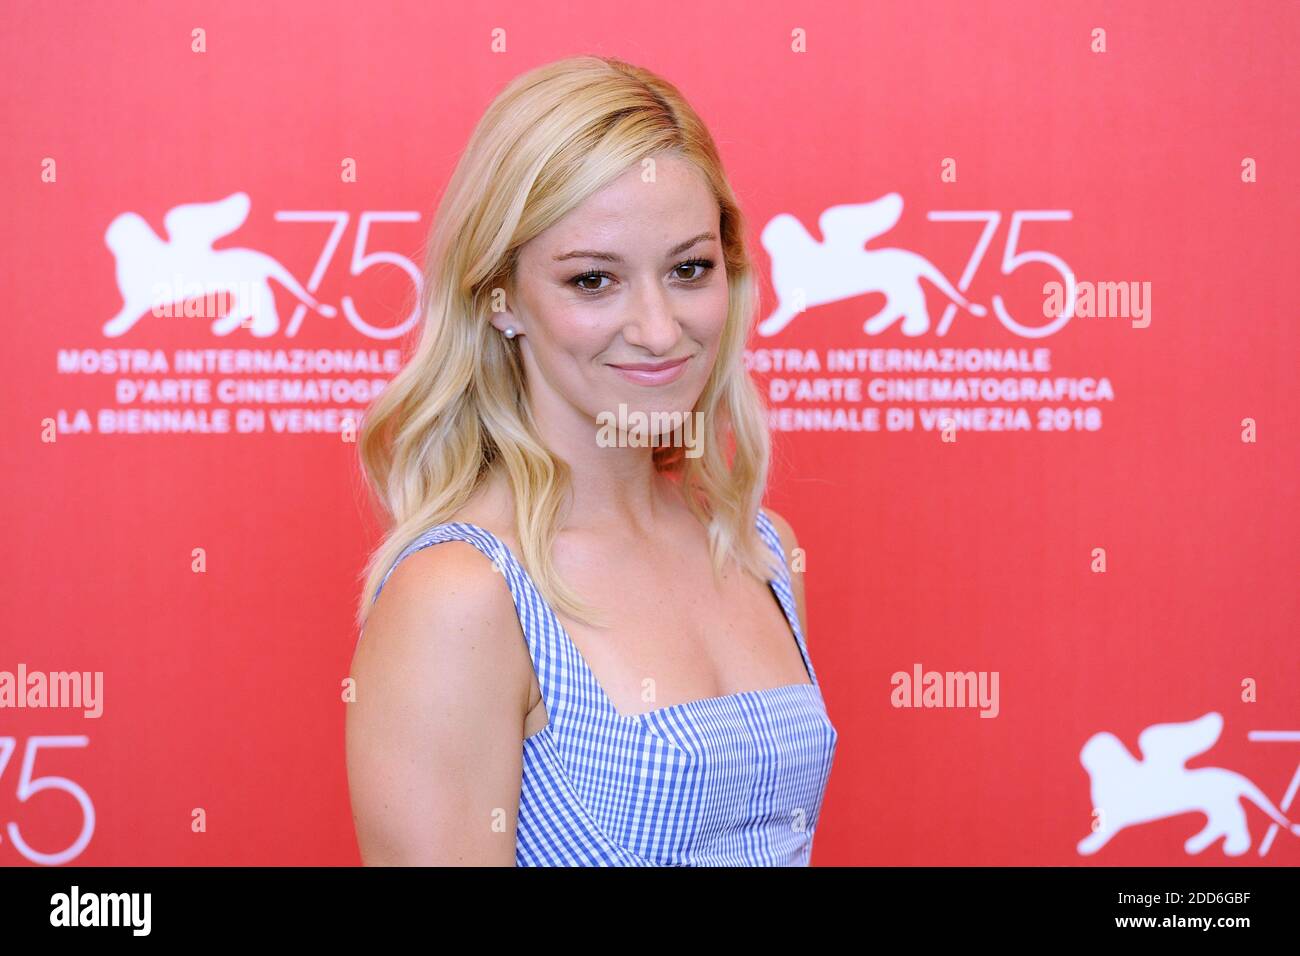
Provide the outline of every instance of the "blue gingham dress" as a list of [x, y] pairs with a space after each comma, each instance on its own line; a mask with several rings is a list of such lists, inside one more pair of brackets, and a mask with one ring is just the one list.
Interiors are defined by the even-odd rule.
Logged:
[[690, 701], [630, 717], [618, 714], [569, 636], [524, 569], [498, 537], [471, 523], [447, 523], [430, 528], [398, 555], [375, 595], [400, 561], [413, 552], [450, 539], [470, 542], [506, 577], [537, 676], [549, 721], [544, 729], [523, 740], [523, 774], [517, 823], [516, 866], [807, 866], [838, 736], [829, 718], [801, 630], [779, 533], [760, 509], [756, 527], [778, 559], [769, 585], [791, 628], [811, 682]]

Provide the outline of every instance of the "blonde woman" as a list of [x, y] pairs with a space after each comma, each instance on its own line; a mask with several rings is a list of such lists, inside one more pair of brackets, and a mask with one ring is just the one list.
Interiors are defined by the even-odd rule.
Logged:
[[358, 692], [347, 716], [347, 763], [357, 836], [364, 864], [412, 865], [807, 865], [837, 741], [808, 652], [801, 575], [790, 573], [796, 538], [780, 515], [760, 509], [770, 456], [764, 409], [741, 359], [758, 300], [741, 214], [707, 129], [672, 84], [617, 59], [587, 56], [550, 63], [512, 81], [483, 115], [440, 203], [428, 250], [422, 306], [427, 323], [414, 356], [367, 413], [360, 441], [362, 466], [392, 526], [368, 567], [357, 619], [361, 632], [351, 668]]

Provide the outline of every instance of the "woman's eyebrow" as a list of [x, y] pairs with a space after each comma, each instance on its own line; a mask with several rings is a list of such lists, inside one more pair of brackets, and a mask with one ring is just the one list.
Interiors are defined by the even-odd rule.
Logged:
[[[623, 262], [622, 257], [612, 253], [589, 250], [575, 250], [554, 256], [554, 261], [562, 261], [574, 258], [588, 258], [612, 262]], [[685, 251], [700, 242], [717, 238], [713, 232], [705, 232], [686, 240], [666, 252], [669, 257]]]

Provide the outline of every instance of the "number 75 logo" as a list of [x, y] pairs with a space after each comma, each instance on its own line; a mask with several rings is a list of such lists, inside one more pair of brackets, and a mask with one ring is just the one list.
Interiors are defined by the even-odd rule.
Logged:
[[[349, 275], [358, 276], [374, 265], [389, 264], [402, 269], [410, 278], [414, 291], [415, 307], [399, 324], [391, 326], [373, 325], [361, 316], [351, 295], [343, 295], [340, 305], [347, 320], [357, 331], [371, 338], [383, 340], [399, 337], [412, 328], [419, 318], [419, 304], [422, 288], [422, 275], [410, 258], [391, 251], [366, 251], [372, 222], [417, 222], [420, 217], [417, 211], [368, 211], [361, 214], [349, 264]], [[276, 221], [297, 222], [333, 222], [334, 226], [326, 240], [306, 285], [308, 291], [315, 293], [334, 258], [350, 219], [348, 211], [277, 211], [275, 217]], [[289, 321], [286, 334], [291, 337], [296, 334], [308, 309], [308, 304], [299, 301]]]
[[[5, 829], [9, 839], [21, 855], [32, 862], [49, 865], [63, 864], [77, 857], [89, 843], [95, 828], [95, 813], [93, 805], [85, 789], [70, 779], [57, 776], [32, 777], [38, 749], [42, 747], [86, 747], [90, 739], [84, 735], [63, 736], [34, 736], [28, 737], [17, 787], [17, 798], [22, 804], [33, 796], [47, 790], [63, 791], [71, 795], [78, 803], [82, 811], [83, 823], [79, 834], [70, 846], [57, 852], [43, 853], [31, 847], [22, 836], [18, 824], [12, 821], [7, 823]], [[16, 747], [16, 737], [0, 737], [0, 779]]]

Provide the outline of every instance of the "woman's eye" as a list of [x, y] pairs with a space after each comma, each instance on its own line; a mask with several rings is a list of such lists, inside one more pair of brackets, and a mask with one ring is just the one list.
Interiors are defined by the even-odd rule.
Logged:
[[[678, 273], [679, 277], [689, 282], [695, 282], [703, 279], [705, 274], [714, 267], [714, 263], [710, 260], [700, 259], [687, 261], [679, 264], [675, 269]], [[702, 270], [694, 275], [686, 276], [681, 275], [679, 270], [697, 268]]]
[[572, 281], [578, 288], [587, 293], [603, 291], [603, 287], [599, 287], [593, 288], [589, 286], [584, 286], [580, 283], [609, 278], [606, 273], [591, 272], [575, 277]]

